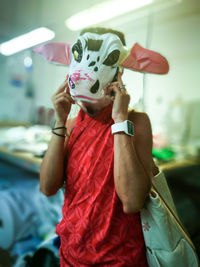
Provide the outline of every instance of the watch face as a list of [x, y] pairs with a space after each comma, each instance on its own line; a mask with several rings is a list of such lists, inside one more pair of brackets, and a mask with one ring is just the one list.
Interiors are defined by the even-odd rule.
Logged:
[[133, 136], [134, 132], [133, 131], [133, 125], [131, 121], [127, 121], [127, 123], [128, 133]]

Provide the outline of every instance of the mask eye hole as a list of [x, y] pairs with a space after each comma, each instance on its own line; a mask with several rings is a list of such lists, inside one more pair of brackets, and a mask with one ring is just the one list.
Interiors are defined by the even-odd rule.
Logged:
[[83, 53], [82, 45], [79, 39], [73, 46], [72, 49], [72, 53], [74, 57], [74, 58], [77, 62], [81, 62]]
[[120, 52], [119, 50], [115, 50], [111, 52], [107, 57], [103, 63], [104, 64], [108, 66], [112, 66], [112, 65], [116, 64], [119, 58]]
[[79, 59], [78, 58], [78, 54], [79, 55], [77, 51], [75, 50], [73, 54], [75, 60]]

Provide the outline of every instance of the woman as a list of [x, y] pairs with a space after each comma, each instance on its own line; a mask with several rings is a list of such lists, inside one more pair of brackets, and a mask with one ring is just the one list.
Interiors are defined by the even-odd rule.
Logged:
[[[48, 196], [55, 194], [59, 188], [66, 184], [65, 197], [63, 208], [63, 219], [57, 226], [56, 230], [61, 240], [60, 252], [61, 266], [147, 266], [145, 248], [140, 219], [140, 211], [150, 190], [154, 166], [152, 159], [152, 136], [149, 118], [146, 114], [128, 110], [130, 98], [121, 79], [122, 74], [118, 72], [117, 80], [108, 85], [106, 92], [107, 101], [98, 106], [94, 103], [84, 102], [77, 118], [67, 120], [74, 101], [69, 93], [68, 80], [63, 83], [52, 98], [56, 114], [56, 122], [51, 141], [42, 163], [40, 171], [40, 188], [43, 193]], [[134, 127], [134, 135], [132, 136], [122, 131], [111, 132], [111, 126], [128, 120]], [[67, 136], [63, 139], [67, 127]]]

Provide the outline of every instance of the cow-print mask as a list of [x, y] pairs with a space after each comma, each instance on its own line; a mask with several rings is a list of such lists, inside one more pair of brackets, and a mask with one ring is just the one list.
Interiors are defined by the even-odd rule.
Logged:
[[166, 74], [169, 70], [169, 65], [165, 57], [155, 51], [144, 48], [137, 43], [136, 43], [128, 49], [124, 47], [120, 39], [116, 34], [112, 33], [98, 34], [85, 31], [85, 33], [80, 35], [74, 45], [72, 45], [66, 42], [51, 42], [37, 46], [32, 50], [36, 53], [41, 55], [49, 61], [62, 65], [69, 66], [68, 77], [67, 79], [71, 96], [77, 102], [87, 101], [88, 102], [92, 102], [100, 106], [105, 106], [105, 101], [109, 99], [103, 96], [107, 93], [106, 89], [109, 83], [113, 81], [117, 76], [118, 68], [123, 68], [135, 71], [159, 74]]
[[125, 49], [121, 41], [117, 35], [110, 33], [100, 35], [95, 33], [90, 33], [88, 32], [78, 37], [77, 42], [72, 46], [71, 51], [71, 60], [68, 79], [68, 84], [70, 89], [70, 93], [72, 97], [76, 100], [93, 102], [104, 97], [106, 88], [108, 84], [112, 82], [118, 70], [118, 63], [121, 52]]

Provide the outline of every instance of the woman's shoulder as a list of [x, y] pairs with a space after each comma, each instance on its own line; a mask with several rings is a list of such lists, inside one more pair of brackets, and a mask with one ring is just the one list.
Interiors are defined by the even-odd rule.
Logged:
[[136, 129], [142, 132], [143, 132], [145, 128], [145, 130], [149, 129], [151, 132], [151, 125], [149, 117], [147, 114], [147, 113], [134, 110], [135, 109], [129, 110], [128, 119], [133, 122], [134, 126], [138, 128]]
[[148, 173], [150, 177], [152, 173], [152, 132], [150, 120], [148, 115], [144, 112], [140, 112], [133, 110], [132, 109], [129, 113], [129, 117], [127, 118], [133, 122], [134, 128], [134, 135], [132, 139], [137, 153], [140, 160], [143, 164], [145, 167], [147, 173]]

